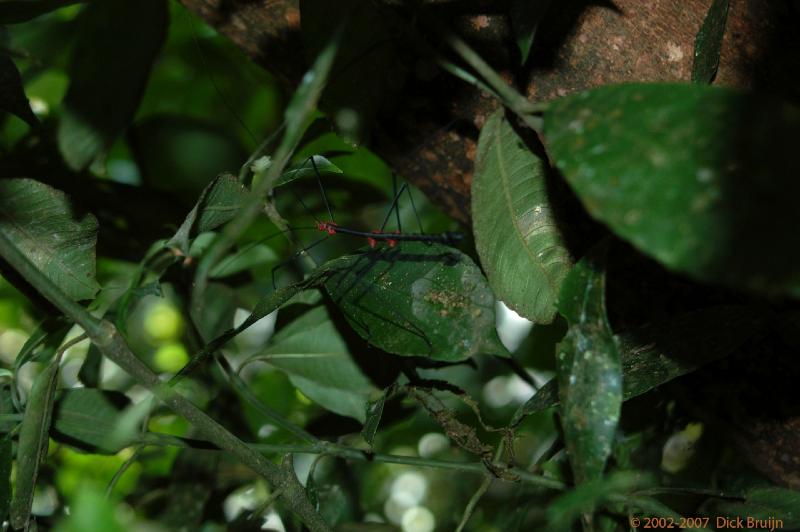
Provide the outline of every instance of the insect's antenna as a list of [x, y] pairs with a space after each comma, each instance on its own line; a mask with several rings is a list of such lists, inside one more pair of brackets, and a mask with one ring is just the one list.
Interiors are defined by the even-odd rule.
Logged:
[[197, 35], [194, 21], [191, 14], [186, 10], [186, 15], [189, 21], [193, 40], [196, 46], [205, 71], [217, 95], [223, 104], [243, 130], [246, 132], [256, 146], [259, 141], [230, 103], [228, 99], [223, 94], [214, 77]]
[[415, 205], [412, 192], [410, 187], [406, 187], [406, 191], [410, 201], [414, 215], [417, 221], [420, 233], [425, 233], [420, 217]]
[[318, 225], [320, 221], [309, 208], [305, 203], [301, 196], [293, 189], [289, 187], [292, 193], [301, 205], [307, 214], [313, 218]]
[[406, 189], [408, 185], [404, 183], [401, 187], [397, 194], [395, 195], [389, 210], [387, 213], [381, 226], [380, 231], [383, 232], [388, 221], [391, 216], [392, 212], [397, 208], [397, 203], [399, 198]]
[[313, 155], [309, 158], [312, 164], [321, 195], [329, 216], [331, 222], [336, 222], [332, 211], [331, 205], [328, 199], [324, 189], [319, 171], [315, 161]]
[[[402, 228], [401, 224], [399, 208], [394, 209], [396, 220], [397, 230], [402, 233]], [[397, 179], [396, 175], [393, 171], [392, 176], [393, 195], [397, 197]]]
[[276, 272], [288, 265], [298, 257], [306, 253], [313, 248], [318, 245], [330, 238], [330, 235], [325, 235], [325, 236], [313, 242], [304, 248], [294, 254], [285, 260], [281, 262], [272, 268], [271, 274], [272, 278], [273, 289], [277, 289], [276, 282], [276, 278], [275, 276]]

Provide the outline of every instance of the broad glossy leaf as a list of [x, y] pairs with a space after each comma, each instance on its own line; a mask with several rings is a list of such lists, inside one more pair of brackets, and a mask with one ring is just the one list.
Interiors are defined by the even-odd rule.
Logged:
[[555, 220], [551, 207], [546, 182], [547, 165], [526, 146], [505, 118], [503, 111], [497, 111], [486, 123], [480, 135], [476, 167], [472, 188], [473, 227], [476, 247], [490, 284], [498, 298], [521, 315], [537, 323], [550, 323], [556, 315], [555, 303], [562, 282], [573, 262]]
[[11, 504], [11, 523], [14, 528], [23, 528], [30, 518], [35, 485], [38, 477], [39, 467], [48, 449], [48, 437], [51, 421], [53, 403], [59, 367], [55, 361], [46, 366], [44, 370], [36, 377], [29, 395], [19, 435], [16, 460], [17, 466], [16, 487]]
[[557, 347], [556, 367], [565, 443], [576, 479], [580, 483], [600, 478], [611, 450], [622, 404], [622, 371], [618, 349], [607, 320], [605, 306], [605, 259], [608, 245], [602, 244], [577, 264], [565, 280], [559, 298], [559, 310], [569, 323], [570, 327], [565, 338]]
[[179, 247], [184, 254], [188, 255], [190, 250], [190, 236], [196, 234], [210, 231], [231, 220], [239, 210], [249, 194], [248, 190], [235, 175], [228, 174], [222, 174], [213, 179], [211, 183], [205, 188], [197, 202], [176, 233], [166, 245]]
[[516, 42], [521, 54], [521, 63], [526, 64], [535, 38], [536, 32], [540, 23], [552, 1], [553, 0], [512, 0], [510, 8], [510, 16]]
[[81, 2], [85, 0], [2, 0], [0, 3], [0, 25], [5, 24], [12, 24], [24, 22], [61, 7]]
[[123, 393], [88, 388], [66, 390], [56, 403], [53, 415], [54, 439], [94, 452], [113, 454], [130, 444], [130, 441], [120, 441], [116, 434], [119, 420], [130, 401]]
[[[773, 487], [764, 487], [750, 490], [747, 494], [745, 501], [711, 500], [702, 507], [701, 512], [706, 515], [723, 516], [730, 518], [740, 517], [743, 521], [750, 518], [762, 521], [747, 528], [797, 530], [800, 526], [800, 491]], [[783, 520], [782, 526], [775, 526], [777, 519]], [[773, 518], [772, 525], [769, 524], [769, 518]]]
[[694, 59], [692, 75], [692, 81], [700, 83], [711, 83], [718, 69], [721, 48], [729, 7], [729, 0], [713, 0], [705, 19], [696, 37], [694, 48]]
[[749, 288], [767, 293], [800, 296], [800, 247], [789, 244], [796, 240], [800, 217], [796, 204], [800, 191], [800, 164], [794, 140], [800, 137], [800, 109], [764, 96], [742, 94], [731, 89], [687, 84], [632, 84], [603, 87], [556, 100], [544, 115], [544, 136], [551, 156], [591, 215], [605, 223], [616, 233], [668, 267], [705, 281]]
[[95, 278], [95, 247], [98, 223], [92, 214], [76, 212], [65, 194], [42, 183], [29, 179], [0, 179], [0, 229], [34, 265], [70, 297], [76, 300], [92, 299], [99, 288]]
[[323, 285], [355, 330], [367, 341], [385, 351], [404, 356], [423, 356], [442, 361], [459, 361], [481, 353], [508, 356], [497, 335], [495, 327], [494, 296], [486, 280], [471, 259], [457, 250], [443, 245], [418, 242], [401, 242], [394, 248], [367, 249], [331, 261], [322, 266], [318, 275], [324, 275]]
[[[702, 309], [666, 321], [649, 324], [618, 336], [619, 349], [621, 354], [623, 377], [623, 399], [627, 400], [645, 393], [676, 378], [694, 371], [706, 364], [729, 355], [746, 341], [764, 330], [765, 321], [759, 314], [747, 308], [731, 306]], [[515, 412], [512, 424], [516, 425], [526, 416], [546, 409], [558, 404], [558, 392], [557, 379], [552, 379]]]
[[323, 305], [308, 311], [275, 334], [270, 346], [255, 358], [286, 372], [293, 384], [308, 397], [330, 411], [365, 422], [366, 405], [376, 389], [354, 361], [344, 340], [336, 329]]
[[38, 125], [38, 120], [31, 109], [23, 88], [21, 77], [12, 59], [3, 53], [0, 53], [0, 111], [5, 111], [11, 113], [33, 126]]
[[82, 15], [80, 38], [74, 53], [72, 65], [69, 72], [71, 84], [64, 102], [64, 114], [58, 127], [58, 145], [65, 160], [72, 169], [84, 169], [99, 155], [105, 152], [130, 123], [140, 102], [153, 60], [165, 40], [168, 23], [168, 13], [166, 0], [104, 0], [90, 3]]

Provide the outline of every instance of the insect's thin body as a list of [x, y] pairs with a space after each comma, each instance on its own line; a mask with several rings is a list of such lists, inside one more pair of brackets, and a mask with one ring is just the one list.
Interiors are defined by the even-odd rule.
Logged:
[[375, 248], [378, 242], [385, 242], [390, 247], [395, 247], [397, 242], [406, 241], [414, 241], [445, 244], [446, 245], [453, 245], [463, 238], [463, 234], [452, 232], [446, 232], [438, 234], [416, 233], [386, 232], [378, 231], [368, 232], [360, 231], [340, 226], [333, 222], [319, 222], [317, 225], [318, 229], [331, 235], [338, 234], [344, 234], [357, 237], [366, 238], [371, 248]]

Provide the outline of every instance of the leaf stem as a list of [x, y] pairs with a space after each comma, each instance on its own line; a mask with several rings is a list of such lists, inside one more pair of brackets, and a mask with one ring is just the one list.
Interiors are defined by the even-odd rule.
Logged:
[[163, 384], [157, 375], [134, 354], [114, 325], [107, 321], [98, 319], [64, 293], [58, 286], [40, 271], [27, 258], [9, 239], [4, 233], [0, 232], [0, 255], [38, 291], [68, 317], [85, 330], [86, 334], [104, 355], [119, 366], [141, 385], [149, 390], [172, 410], [186, 419], [206, 439], [234, 455], [243, 463], [261, 475], [277, 489], [282, 489], [288, 507], [313, 531], [327, 531], [331, 529], [307, 499], [304, 489], [294, 474], [277, 466], [238, 438], [173, 389]]

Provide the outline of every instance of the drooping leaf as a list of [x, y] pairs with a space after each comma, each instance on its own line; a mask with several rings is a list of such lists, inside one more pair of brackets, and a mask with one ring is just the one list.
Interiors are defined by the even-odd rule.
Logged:
[[97, 388], [100, 384], [102, 360], [103, 358], [102, 354], [95, 344], [91, 344], [88, 350], [84, 361], [78, 374], [78, 378], [83, 385], [88, 388]]
[[[38, 120], [31, 109], [27, 98], [24, 91], [21, 78], [15, 64], [11, 58], [0, 52], [0, 111], [5, 111], [11, 113], [33, 126], [38, 125]], [[4, 4], [0, 2], [0, 9]]]
[[407, 356], [416, 355], [443, 361], [459, 361], [481, 353], [509, 356], [499, 340], [495, 327], [494, 297], [486, 280], [471, 259], [457, 250], [443, 245], [418, 242], [402, 242], [392, 249], [366, 250], [332, 260], [320, 268], [320, 274], [324, 274], [323, 285], [355, 330], [370, 343], [390, 353]]
[[229, 174], [223, 174], [218, 176], [205, 188], [197, 202], [176, 233], [166, 245], [177, 247], [187, 256], [190, 250], [190, 235], [210, 231], [231, 220], [239, 210], [247, 197], [249, 193], [247, 189], [236, 176]]
[[36, 267], [73, 299], [82, 300], [93, 298], [99, 287], [95, 279], [95, 247], [97, 231], [97, 221], [90, 213], [76, 213], [65, 194], [42, 183], [29, 179], [0, 179], [0, 229]]
[[79, 388], [65, 391], [56, 403], [53, 414], [53, 435], [54, 439], [94, 452], [113, 454], [130, 445], [130, 441], [121, 441], [114, 436], [121, 415], [130, 402], [123, 393], [90, 388]]
[[[746, 341], [762, 331], [765, 322], [758, 314], [745, 307], [712, 307], [696, 311], [661, 322], [652, 323], [620, 335], [618, 341], [622, 362], [623, 380], [623, 399], [627, 400], [645, 393], [680, 376], [690, 373], [706, 364], [729, 355]], [[511, 423], [515, 425], [528, 415], [542, 411], [558, 404], [558, 391], [557, 380], [553, 379], [540, 389], [525, 403], [519, 407]]]
[[550, 323], [556, 315], [555, 303], [562, 282], [573, 262], [555, 220], [548, 195], [546, 180], [547, 165], [526, 146], [505, 118], [502, 111], [498, 111], [489, 118], [481, 132], [471, 195], [472, 199], [473, 226], [476, 247], [490, 284], [498, 298], [521, 315], [537, 323]]
[[591, 215], [608, 225], [614, 232], [666, 266], [704, 281], [753, 289], [772, 294], [800, 295], [800, 248], [792, 246], [800, 218], [795, 199], [800, 195], [800, 182], [792, 177], [800, 173], [800, 162], [793, 139], [800, 137], [800, 109], [773, 99], [705, 85], [655, 84], [633, 84], [603, 87], [556, 100], [544, 115], [544, 136], [551, 156]]
[[318, 172], [321, 175], [327, 173], [344, 173], [341, 169], [328, 159], [320, 155], [313, 155], [299, 163], [292, 164], [288, 167], [274, 186], [277, 187], [287, 184], [297, 179], [308, 178], [314, 178]]
[[[793, 490], [776, 487], [759, 487], [751, 490], [747, 493], [745, 501], [734, 501], [718, 499], [711, 500], [701, 507], [701, 514], [726, 517], [730, 519], [740, 518], [746, 523], [748, 518], [759, 521], [751, 523], [744, 528], [757, 529], [774, 529], [795, 530], [800, 528], [800, 491]], [[782, 524], [777, 527], [777, 520], [782, 520]]]
[[372, 445], [381, 420], [385, 404], [387, 398], [386, 396], [387, 392], [380, 392], [380, 396], [376, 399], [368, 401], [366, 405], [365, 418], [364, 424], [361, 433], [364, 439], [370, 446]]
[[308, 311], [275, 334], [269, 346], [255, 357], [285, 372], [293, 383], [308, 397], [323, 407], [338, 414], [354, 418], [363, 423], [366, 419], [365, 406], [376, 389], [354, 361], [344, 340], [336, 329], [323, 305]]
[[605, 261], [608, 245], [604, 243], [579, 262], [566, 278], [559, 296], [558, 309], [571, 325], [565, 338], [558, 346], [556, 361], [557, 376], [565, 443], [576, 479], [580, 483], [595, 480], [601, 477], [610, 452], [619, 419], [622, 401], [622, 371], [618, 349], [607, 319], [605, 307]]
[[528, 59], [535, 37], [538, 27], [552, 1], [553, 0], [512, 0], [510, 8], [510, 16], [516, 42], [521, 54], [521, 63], [525, 64]]
[[300, 4], [302, 19], [302, 32], [306, 49], [313, 56], [319, 53], [330, 41], [334, 32], [345, 26], [347, 30], [342, 33], [340, 51], [333, 67], [330, 81], [325, 90], [321, 106], [333, 119], [341, 136], [354, 144], [360, 144], [366, 137], [378, 112], [391, 107], [407, 75], [406, 68], [400, 59], [401, 34], [385, 11], [375, 4], [358, 0], [341, 0], [335, 3], [324, 0], [303, 0]]
[[81, 2], [85, 0], [2, 0], [0, 3], [0, 25], [9, 24], [21, 23], [61, 7]]
[[106, 0], [90, 3], [82, 15], [82, 27], [70, 70], [70, 87], [64, 101], [64, 114], [58, 127], [58, 142], [61, 153], [70, 167], [77, 170], [85, 168], [99, 155], [105, 152], [130, 123], [140, 102], [153, 60], [165, 40], [168, 21], [168, 12], [165, 0]]
[[716, 74], [719, 65], [720, 53], [729, 7], [729, 0], [713, 0], [705, 19], [696, 37], [694, 47], [694, 58], [692, 74], [692, 81], [698, 83], [710, 83]]
[[40, 465], [46, 454], [48, 446], [48, 436], [51, 422], [53, 402], [57, 381], [59, 367], [57, 361], [53, 361], [36, 377], [29, 395], [20, 431], [16, 457], [17, 467], [16, 487], [10, 508], [11, 523], [14, 528], [21, 528], [27, 525], [30, 518], [35, 487]]

